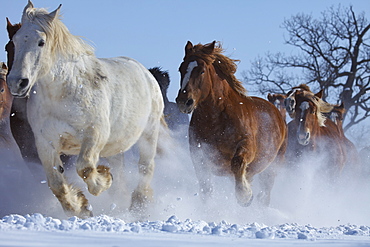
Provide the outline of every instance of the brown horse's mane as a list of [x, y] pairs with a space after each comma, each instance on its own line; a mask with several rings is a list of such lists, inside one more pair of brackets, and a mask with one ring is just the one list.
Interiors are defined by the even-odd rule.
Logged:
[[306, 91], [311, 92], [310, 87], [306, 84], [299, 84], [301, 85], [292, 88], [293, 90], [296, 89], [301, 89]]
[[202, 44], [198, 44], [194, 46], [191, 53], [185, 56], [195, 56], [200, 58], [208, 64], [212, 64], [215, 68], [216, 72], [220, 78], [226, 80], [231, 87], [237, 92], [242, 95], [246, 95], [247, 91], [243, 86], [241, 81], [236, 78], [235, 75], [237, 68], [236, 62], [239, 62], [239, 60], [232, 59], [222, 54], [224, 51], [220, 43], [218, 41], [213, 50], [206, 49], [213, 44], [211, 43], [203, 45]]

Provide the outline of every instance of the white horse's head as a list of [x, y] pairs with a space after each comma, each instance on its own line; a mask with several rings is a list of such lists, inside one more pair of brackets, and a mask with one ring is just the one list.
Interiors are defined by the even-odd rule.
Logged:
[[30, 90], [34, 84], [36, 80], [43, 72], [47, 70], [48, 65], [47, 61], [51, 59], [45, 59], [50, 57], [50, 46], [47, 41], [48, 37], [47, 33], [43, 27], [45, 25], [51, 25], [51, 24], [58, 14], [60, 7], [49, 14], [45, 9], [35, 9], [31, 1], [29, 1], [23, 12], [22, 19], [22, 26], [13, 37], [13, 42], [15, 47], [14, 62], [11, 72], [8, 77], [8, 85], [12, 94], [19, 97], [24, 97], [28, 95]]
[[19, 97], [24, 97], [28, 95], [32, 87], [35, 83], [38, 77], [42, 76], [50, 67], [51, 44], [48, 41], [53, 22], [58, 16], [61, 5], [53, 12], [49, 13], [44, 9], [38, 9], [34, 8], [32, 2], [29, 1], [23, 12], [22, 19], [22, 26], [13, 37], [13, 41], [15, 46], [15, 51], [13, 67], [8, 77], [8, 85], [12, 94]]

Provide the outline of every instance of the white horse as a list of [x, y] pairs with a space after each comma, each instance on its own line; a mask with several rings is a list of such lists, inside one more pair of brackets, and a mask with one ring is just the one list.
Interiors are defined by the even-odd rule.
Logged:
[[22, 13], [22, 28], [13, 37], [15, 48], [15, 58], [12, 70], [8, 77], [8, 85], [13, 95], [19, 97], [29, 97], [27, 108], [27, 115], [35, 137], [38, 152], [48, 179], [48, 185], [61, 204], [66, 214], [87, 217], [92, 215], [88, 201], [80, 190], [67, 183], [59, 154], [77, 155], [76, 168], [79, 175], [86, 183], [91, 194], [98, 195], [112, 185], [112, 176], [108, 167], [97, 164], [100, 157], [106, 157], [111, 165], [119, 160], [119, 154], [127, 150], [137, 142], [140, 150], [139, 170], [140, 176], [139, 183], [133, 193], [130, 209], [139, 211], [145, 208], [152, 195], [150, 184], [152, 179], [160, 125], [164, 106], [160, 89], [154, 77], [144, 66], [132, 59], [125, 57], [102, 59], [96, 58], [92, 48], [80, 38], [71, 34], [67, 28], [60, 20], [60, 6], [54, 11], [50, 13], [44, 9], [35, 8], [30, 0]]

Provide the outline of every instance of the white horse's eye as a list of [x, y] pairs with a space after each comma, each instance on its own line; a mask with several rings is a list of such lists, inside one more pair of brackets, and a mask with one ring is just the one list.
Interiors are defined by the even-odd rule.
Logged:
[[44, 40], [40, 40], [38, 45], [39, 47], [43, 47], [45, 45], [45, 41]]

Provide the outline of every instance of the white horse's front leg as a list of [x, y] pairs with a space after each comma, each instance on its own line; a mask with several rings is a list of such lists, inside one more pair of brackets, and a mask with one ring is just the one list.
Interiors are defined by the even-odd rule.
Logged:
[[79, 175], [85, 182], [88, 186], [88, 189], [91, 194], [98, 196], [102, 192], [106, 190], [111, 187], [112, 181], [112, 176], [110, 172], [110, 168], [102, 165], [96, 166], [99, 159], [99, 154], [102, 149], [104, 144], [100, 143], [101, 142], [100, 137], [98, 131], [93, 128], [89, 128], [91, 129], [85, 131], [85, 136], [82, 143], [81, 148], [76, 164], [76, 168]]
[[89, 205], [88, 201], [80, 189], [74, 187], [70, 184], [68, 184], [63, 174], [64, 170], [60, 158], [59, 154], [46, 143], [46, 141], [43, 142], [39, 140], [37, 144], [38, 149], [38, 153], [43, 165], [47, 178], [49, 187], [60, 202], [63, 209], [68, 216], [77, 216], [82, 218], [91, 217], [92, 213], [89, 209]]

